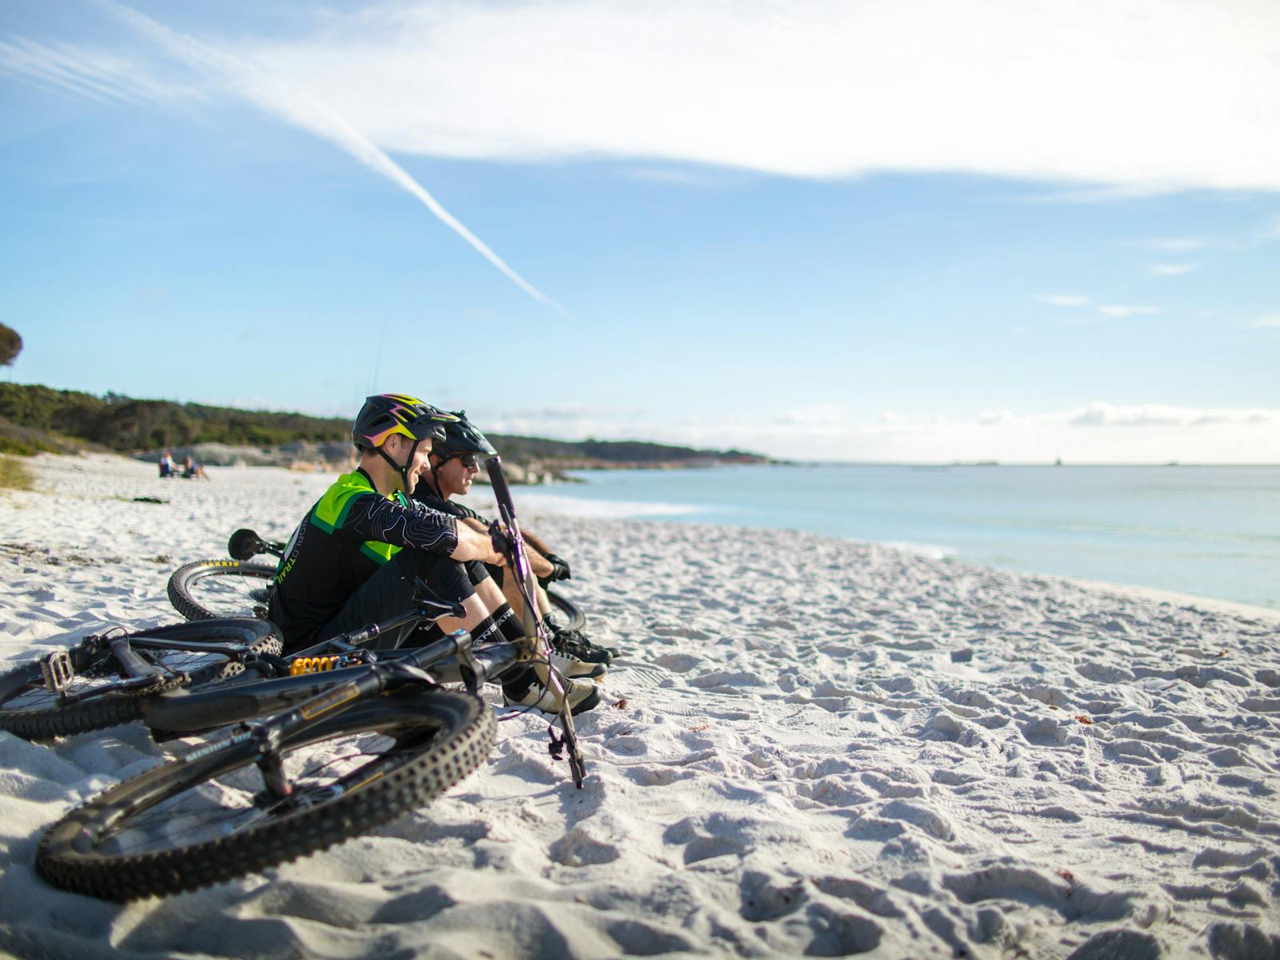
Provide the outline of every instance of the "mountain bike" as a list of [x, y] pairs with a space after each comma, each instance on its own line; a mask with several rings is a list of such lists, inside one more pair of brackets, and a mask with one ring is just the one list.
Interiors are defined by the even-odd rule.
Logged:
[[[269, 589], [277, 566], [273, 563], [254, 562], [253, 558], [265, 554], [281, 557], [286, 544], [264, 540], [251, 529], [239, 529], [233, 533], [228, 542], [229, 559], [198, 560], [185, 564], [174, 571], [167, 584], [167, 592], [171, 603], [182, 616], [191, 621], [230, 617], [255, 617], [265, 620], [269, 604]], [[585, 629], [586, 617], [575, 602], [549, 588], [546, 592], [551, 603], [567, 622], [567, 629], [581, 631]]]
[[[56, 886], [114, 900], [180, 892], [257, 871], [347, 839], [415, 807], [453, 785], [482, 762], [493, 743], [495, 720], [476, 692], [485, 679], [500, 677], [519, 661], [532, 664], [543, 684], [560, 696], [562, 737], [551, 731], [553, 757], [566, 752], [575, 784], [581, 789], [585, 773], [563, 680], [550, 665], [549, 635], [536, 624], [519, 643], [494, 643], [472, 650], [470, 635], [461, 630], [414, 650], [372, 651], [363, 646], [375, 637], [445, 615], [461, 616], [461, 605], [435, 596], [419, 581], [412, 610], [328, 641], [286, 659], [265, 655], [250, 665], [245, 673], [288, 669], [289, 676], [182, 690], [144, 700], [143, 719], [165, 729], [193, 730], [243, 720], [235, 732], [113, 787], [64, 817], [48, 831], [37, 849], [37, 872]], [[506, 529], [493, 532], [528, 594], [533, 579], [504, 483]], [[462, 680], [465, 692], [438, 687], [445, 678]], [[489, 472], [501, 480], [500, 460], [493, 458]]]

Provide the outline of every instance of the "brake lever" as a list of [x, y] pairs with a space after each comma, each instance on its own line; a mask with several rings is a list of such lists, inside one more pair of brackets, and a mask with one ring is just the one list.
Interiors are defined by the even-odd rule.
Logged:
[[434, 620], [446, 615], [459, 619], [466, 617], [466, 611], [462, 601], [444, 599], [433, 591], [429, 585], [420, 577], [415, 577], [413, 599], [415, 605], [438, 611], [438, 615], [429, 618]]

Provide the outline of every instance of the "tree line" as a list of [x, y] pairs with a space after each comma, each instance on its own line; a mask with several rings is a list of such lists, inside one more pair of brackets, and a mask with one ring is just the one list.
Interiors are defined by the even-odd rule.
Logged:
[[[0, 451], [31, 454], [39, 450], [64, 453], [78, 441], [115, 452], [128, 453], [214, 442], [235, 446], [273, 447], [299, 440], [318, 442], [350, 440], [349, 418], [318, 418], [299, 413], [255, 411], [161, 400], [141, 400], [110, 392], [102, 396], [35, 385], [0, 383]], [[757, 463], [765, 458], [737, 451], [715, 451], [636, 441], [568, 441], [490, 433], [489, 438], [505, 458], [517, 461], [563, 461], [573, 465], [671, 463], [706, 460]]]

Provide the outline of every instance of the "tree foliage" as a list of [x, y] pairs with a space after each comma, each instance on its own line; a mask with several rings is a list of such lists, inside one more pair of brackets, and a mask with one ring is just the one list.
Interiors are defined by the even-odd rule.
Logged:
[[252, 411], [158, 400], [138, 400], [110, 392], [101, 398], [83, 392], [55, 390], [44, 386], [0, 383], [0, 417], [17, 426], [98, 444], [112, 450], [126, 452], [184, 446], [202, 442], [218, 442], [230, 445], [275, 446], [299, 439], [319, 442], [341, 440], [349, 436], [348, 420], [309, 417], [301, 414]]
[[11, 364], [21, 351], [23, 346], [22, 338], [16, 331], [4, 324], [0, 323], [0, 365], [7, 366]]
[[[110, 392], [101, 397], [81, 392], [58, 390], [43, 386], [0, 383], [0, 439], [9, 436], [10, 452], [32, 452], [36, 449], [53, 449], [68, 437], [124, 453], [189, 446], [210, 441], [235, 446], [275, 447], [299, 440], [318, 442], [350, 440], [350, 420], [343, 418], [316, 418], [297, 413], [253, 411], [159, 400], [140, 400]], [[634, 441], [567, 441], [488, 434], [501, 454], [509, 461], [558, 461], [565, 466], [676, 464], [709, 461], [755, 462], [764, 459], [735, 451], [713, 451]]]

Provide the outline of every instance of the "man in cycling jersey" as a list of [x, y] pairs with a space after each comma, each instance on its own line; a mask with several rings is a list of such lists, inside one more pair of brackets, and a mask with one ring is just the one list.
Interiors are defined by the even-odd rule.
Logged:
[[[280, 626], [289, 652], [404, 612], [411, 608], [415, 580], [420, 577], [440, 596], [462, 602], [466, 615], [437, 621], [441, 630], [468, 629], [476, 644], [523, 637], [519, 621], [493, 581], [473, 583], [464, 562], [479, 561], [500, 568], [505, 561], [487, 530], [482, 532], [408, 498], [426, 467], [433, 442], [444, 435], [442, 426], [454, 418], [413, 397], [396, 393], [368, 397], [353, 423], [352, 438], [360, 457], [357, 469], [338, 478], [303, 519], [290, 540], [278, 566], [271, 595], [269, 618]], [[503, 679], [506, 700], [556, 713], [559, 700], [541, 685], [530, 667]], [[571, 679], [565, 682], [573, 713], [592, 708], [600, 698], [595, 684]], [[384, 647], [398, 647], [409, 633], [409, 628], [381, 639]]]
[[[455, 419], [443, 425], [444, 438], [434, 443], [429, 459], [430, 471], [424, 472], [412, 496], [433, 510], [453, 515], [464, 525], [478, 532], [488, 529], [491, 521], [453, 499], [467, 494], [478, 472], [480, 459], [496, 455], [496, 450], [484, 435], [467, 420], [463, 410], [451, 414]], [[609, 665], [616, 651], [592, 643], [583, 632], [565, 629], [555, 615], [544, 588], [552, 581], [570, 579], [571, 573], [568, 563], [553, 553], [541, 539], [522, 527], [522, 532], [530, 565], [539, 582], [536, 600], [539, 615], [551, 631], [554, 647], [582, 661]], [[523, 610], [523, 601], [513, 577], [505, 577], [502, 568], [473, 561], [469, 566], [474, 581], [478, 577], [492, 578], [501, 587], [505, 600], [516, 610]]]

